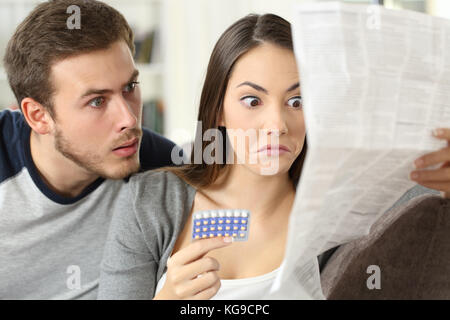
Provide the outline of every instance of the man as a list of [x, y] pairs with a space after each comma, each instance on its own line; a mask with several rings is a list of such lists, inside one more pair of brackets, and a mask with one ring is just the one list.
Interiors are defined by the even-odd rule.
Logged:
[[[0, 299], [95, 299], [103, 248], [112, 212], [126, 196], [119, 191], [129, 175], [135, 172], [172, 164], [170, 156], [174, 144], [160, 135], [141, 129], [142, 100], [138, 83], [138, 74], [133, 59], [134, 48], [132, 31], [122, 15], [110, 6], [97, 1], [62, 0], [43, 3], [37, 6], [16, 30], [7, 47], [4, 62], [10, 84], [22, 111], [2, 111], [0, 117]], [[74, 5], [80, 9], [80, 29], [68, 28], [68, 7]]]

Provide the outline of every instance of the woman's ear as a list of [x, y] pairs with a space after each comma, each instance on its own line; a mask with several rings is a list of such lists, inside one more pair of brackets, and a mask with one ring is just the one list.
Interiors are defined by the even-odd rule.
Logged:
[[219, 118], [218, 122], [218, 126], [221, 127], [225, 127], [225, 124], [223, 119], [223, 115], [222, 114]]
[[28, 97], [27, 97], [22, 100], [21, 105], [22, 112], [27, 122], [32, 129], [37, 133], [44, 135], [50, 133], [51, 131], [53, 121], [47, 109], [42, 105], [33, 99]]

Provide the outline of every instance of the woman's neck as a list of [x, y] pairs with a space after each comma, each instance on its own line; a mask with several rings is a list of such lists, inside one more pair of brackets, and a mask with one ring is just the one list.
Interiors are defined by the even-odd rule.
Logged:
[[204, 193], [219, 206], [228, 206], [226, 207], [249, 209], [252, 213], [252, 219], [266, 219], [271, 217], [275, 214], [280, 211], [286, 211], [290, 212], [295, 196], [295, 188], [287, 172], [283, 174], [268, 176], [259, 175], [249, 170], [243, 166], [238, 164], [234, 165], [211, 186], [205, 189]]

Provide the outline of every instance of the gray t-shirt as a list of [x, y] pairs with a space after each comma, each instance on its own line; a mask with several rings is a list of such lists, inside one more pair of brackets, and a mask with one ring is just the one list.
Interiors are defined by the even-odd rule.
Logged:
[[176, 241], [186, 222], [192, 207], [196, 191], [197, 190], [170, 172], [164, 171], [152, 171], [132, 176], [127, 186], [126, 202], [121, 203], [119, 211], [114, 214], [105, 248], [101, 269], [98, 299], [153, 299], [157, 283], [165, 271], [168, 258], [170, 257]]
[[127, 201], [121, 189], [123, 181], [106, 180], [90, 194], [81, 200], [71, 204], [63, 205], [54, 202], [41, 193], [32, 180], [26, 169], [10, 180], [1, 185], [2, 192], [8, 190], [7, 201], [3, 201], [0, 196], [0, 299], [96, 299], [99, 275], [99, 267], [111, 217], [117, 206]]

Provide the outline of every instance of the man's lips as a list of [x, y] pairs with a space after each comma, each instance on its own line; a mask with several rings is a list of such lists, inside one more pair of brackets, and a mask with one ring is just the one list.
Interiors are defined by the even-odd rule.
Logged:
[[114, 154], [115, 154], [120, 157], [128, 157], [136, 153], [138, 149], [139, 142], [139, 138], [136, 137], [124, 143], [118, 147], [112, 150]]
[[129, 147], [133, 145], [138, 142], [139, 139], [136, 137], [132, 139], [131, 139], [119, 146], [112, 150], [117, 150], [117, 149]]

